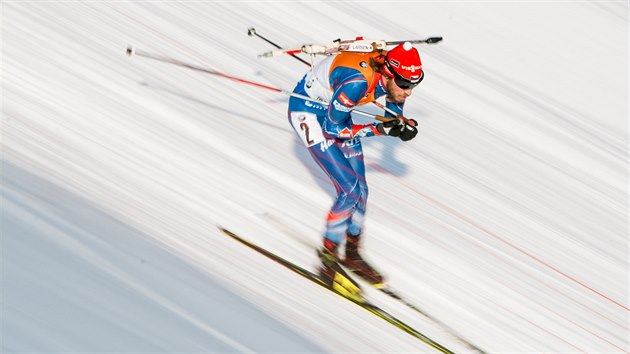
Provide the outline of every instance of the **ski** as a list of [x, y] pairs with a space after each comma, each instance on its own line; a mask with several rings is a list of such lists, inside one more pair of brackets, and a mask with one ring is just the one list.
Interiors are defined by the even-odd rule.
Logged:
[[269, 251], [224, 228], [219, 227], [219, 230], [224, 234], [264, 256], [272, 260], [308, 280], [338, 295], [371, 313], [392, 325], [404, 331], [415, 338], [445, 354], [456, 354], [454, 352], [408, 325], [386, 311], [368, 301], [361, 293], [353, 294], [348, 294], [337, 288], [333, 288], [326, 286], [316, 273], [312, 272]]
[[[386, 284], [372, 284], [358, 276], [358, 278], [362, 280], [361, 285], [365, 284], [385, 294], [409, 308], [425, 319], [429, 321], [442, 330], [443, 334], [449, 337], [449, 339], [465, 347], [470, 353], [483, 354], [488, 354], [483, 350], [461, 335], [456, 331], [418, 306], [409, 301], [390, 286]], [[272, 225], [280, 230], [288, 237], [295, 237], [294, 233], [288, 231], [286, 224], [280, 220], [274, 215], [269, 212], [264, 214], [266, 220], [272, 223]], [[306, 247], [316, 250], [316, 246], [302, 238], [294, 238]], [[342, 264], [341, 266], [351, 274], [355, 274], [352, 269]]]
[[[442, 322], [435, 318], [407, 300], [389, 286], [381, 284], [375, 285], [371, 284], [372, 287], [403, 304], [414, 311], [432, 322], [442, 328], [449, 337], [469, 349], [472, 353], [483, 354], [487, 354], [487, 353], [461, 336], [455, 331]], [[349, 271], [353, 274], [351, 268], [345, 268]]]

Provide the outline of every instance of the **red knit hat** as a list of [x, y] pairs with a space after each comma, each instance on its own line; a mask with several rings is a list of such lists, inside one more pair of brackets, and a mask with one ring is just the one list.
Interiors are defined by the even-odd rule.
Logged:
[[412, 47], [411, 43], [407, 42], [400, 44], [387, 53], [385, 63], [384, 70], [385, 74], [395, 79], [397, 85], [404, 89], [407, 88], [414, 87], [421, 82], [424, 77], [421, 60], [418, 52], [416, 48]]

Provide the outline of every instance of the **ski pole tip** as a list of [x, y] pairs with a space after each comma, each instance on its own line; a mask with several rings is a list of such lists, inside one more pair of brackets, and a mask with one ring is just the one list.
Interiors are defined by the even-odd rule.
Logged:
[[256, 34], [255, 28], [254, 27], [250, 27], [249, 29], [248, 27], [248, 35], [251, 36]]
[[135, 54], [135, 48], [133, 46], [129, 45], [126, 50], [126, 55], [130, 57]]
[[443, 37], [439, 36], [440, 37], [432, 37], [427, 39], [427, 43], [431, 44], [436, 43], [437, 43], [443, 40]]

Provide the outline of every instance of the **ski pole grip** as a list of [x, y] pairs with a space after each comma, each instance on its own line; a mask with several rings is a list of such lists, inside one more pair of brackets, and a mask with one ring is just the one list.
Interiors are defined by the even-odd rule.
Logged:
[[375, 115], [375, 119], [380, 121], [383, 122], [389, 122], [397, 120], [399, 120], [399, 118], [395, 117], [386, 117], [378, 115]]
[[380, 121], [383, 122], [390, 122], [396, 120], [402, 120], [403, 123], [408, 124], [412, 126], [416, 126], [415, 125], [414, 121], [406, 118], [401, 115], [400, 115], [397, 117], [386, 117], [377, 115], [376, 114], [375, 119]]

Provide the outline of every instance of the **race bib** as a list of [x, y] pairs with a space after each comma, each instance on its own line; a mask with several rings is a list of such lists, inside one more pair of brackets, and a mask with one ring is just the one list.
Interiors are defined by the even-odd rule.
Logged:
[[291, 123], [305, 145], [307, 148], [320, 143], [325, 140], [322, 130], [318, 122], [317, 117], [315, 114], [307, 112], [291, 112]]

